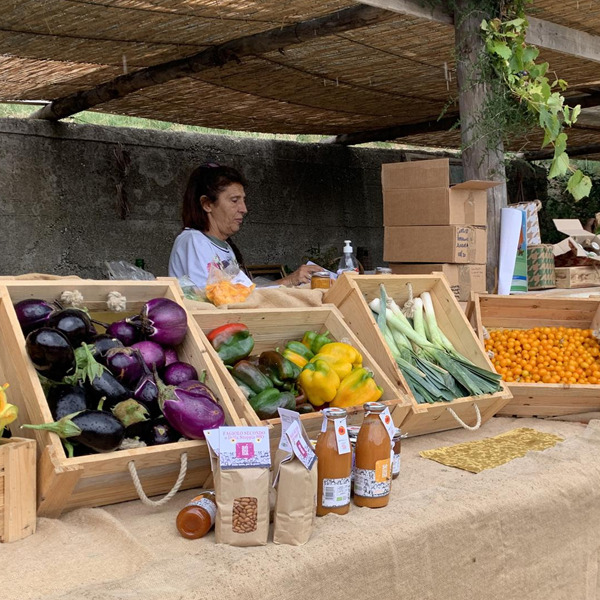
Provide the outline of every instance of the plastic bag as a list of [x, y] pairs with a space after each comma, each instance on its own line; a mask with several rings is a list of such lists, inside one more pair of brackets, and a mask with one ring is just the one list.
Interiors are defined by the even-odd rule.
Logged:
[[255, 285], [247, 286], [241, 283], [235, 283], [234, 280], [240, 272], [238, 266], [232, 265], [225, 269], [219, 269], [217, 265], [210, 264], [205, 292], [206, 298], [216, 306], [221, 306], [227, 304], [243, 302], [247, 299], [255, 287]]
[[183, 275], [182, 277], [178, 278], [178, 282], [182, 289], [185, 298], [189, 300], [197, 301], [202, 302], [207, 302], [206, 298], [200, 289], [194, 283], [189, 276]]
[[112, 280], [155, 280], [156, 278], [153, 274], [125, 261], [110, 261], [105, 262], [108, 278]]

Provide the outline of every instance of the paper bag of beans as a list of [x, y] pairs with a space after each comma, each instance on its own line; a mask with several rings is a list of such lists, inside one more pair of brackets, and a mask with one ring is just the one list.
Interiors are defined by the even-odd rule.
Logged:
[[[274, 517], [274, 530], [273, 541], [278, 544], [302, 545], [309, 541], [314, 527], [316, 516], [317, 492], [317, 458], [310, 442], [299, 420], [293, 422], [285, 430], [284, 437], [287, 443], [287, 455], [279, 464], [274, 479], [274, 484], [277, 488], [277, 496]], [[281, 445], [278, 454], [282, 450]]]
[[217, 513], [215, 521], [215, 542], [238, 546], [249, 546], [266, 545], [269, 527], [269, 509], [270, 455], [268, 427], [221, 427], [217, 429], [205, 432], [210, 452], [217, 506]]

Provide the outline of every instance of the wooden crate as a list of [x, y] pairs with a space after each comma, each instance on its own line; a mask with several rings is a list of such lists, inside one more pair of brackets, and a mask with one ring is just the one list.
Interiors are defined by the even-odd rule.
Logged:
[[[474, 294], [471, 309], [471, 321], [482, 343], [486, 330], [499, 329], [528, 329], [536, 327], [565, 327], [597, 329], [600, 325], [600, 298], [591, 298], [551, 297], [523, 295], [506, 296]], [[512, 393], [512, 398], [498, 413], [499, 415], [527, 417], [534, 416], [559, 416], [600, 410], [600, 385], [584, 384], [553, 384], [508, 382], [508, 386]]]
[[477, 421], [477, 413], [474, 406], [478, 406], [482, 424], [497, 413], [510, 399], [510, 391], [503, 385], [502, 390], [493, 394], [455, 399], [451, 402], [440, 402], [432, 404], [418, 404], [410, 391], [402, 374], [398, 368], [368, 306], [368, 302], [380, 296], [380, 284], [384, 284], [388, 295], [401, 306], [409, 299], [408, 283], [412, 284], [412, 292], [416, 297], [425, 291], [430, 292], [439, 326], [459, 352], [481, 367], [493, 369], [481, 343], [466, 318], [442, 273], [427, 275], [343, 275], [324, 297], [324, 302], [330, 302], [338, 306], [350, 328], [361, 340], [392, 381], [411, 398], [412, 410], [403, 423], [403, 431], [412, 436], [461, 427], [448, 408], [452, 409], [461, 420], [472, 427]]
[[25, 538], [34, 533], [36, 528], [36, 447], [35, 440], [13, 437], [9, 439], [0, 439], [0, 542], [11, 542]]
[[580, 288], [600, 286], [600, 268], [592, 266], [575, 266], [571, 267], [559, 267], [555, 268], [556, 283], [556, 287], [566, 289]]
[[[204, 311], [192, 312], [193, 317], [205, 334], [217, 327], [228, 323], [241, 322], [247, 325], [255, 340], [254, 354], [284, 346], [289, 340], [301, 340], [306, 330], [315, 330], [321, 333], [328, 331], [331, 338], [337, 341], [345, 340], [357, 349], [363, 356], [363, 365], [374, 371], [374, 379], [383, 389], [382, 401], [388, 404], [395, 424], [400, 427], [411, 409], [411, 402], [386, 375], [380, 362], [375, 360], [364, 345], [348, 327], [339, 311], [332, 306], [306, 308], [226, 310], [217, 313]], [[281, 436], [281, 423], [279, 418], [261, 422], [215, 351], [211, 348], [210, 353], [240, 417], [251, 425], [267, 425], [271, 427], [271, 437], [272, 447], [276, 444]], [[309, 436], [317, 436], [322, 424], [322, 413], [316, 412], [300, 416]], [[358, 424], [362, 422], [363, 409], [359, 407], [348, 408], [348, 424]]]
[[[139, 498], [128, 465], [133, 462], [144, 491], [149, 496], [163, 494], [171, 490], [179, 475], [184, 453], [187, 458], [187, 473], [180, 489], [200, 487], [210, 474], [210, 464], [206, 442], [197, 440], [71, 458], [67, 458], [62, 444], [57, 435], [47, 432], [22, 429], [23, 435], [37, 440], [38, 460], [37, 494], [38, 516], [57, 517], [66, 509], [100, 506]], [[56, 299], [65, 290], [77, 290], [83, 294], [85, 305], [93, 315], [101, 315], [103, 321], [113, 321], [138, 312], [145, 302], [156, 297], [166, 297], [182, 304], [181, 296], [170, 281], [95, 281], [91, 280], [55, 281], [5, 281], [0, 285], [0, 330], [3, 335], [3, 342], [0, 346], [0, 380], [10, 382], [11, 402], [19, 406], [19, 416], [15, 424], [52, 422], [52, 417], [36, 372], [26, 353], [25, 341], [12, 304], [27, 298]], [[188, 315], [189, 330], [184, 341], [177, 349], [180, 358], [196, 367], [199, 372], [205, 369], [207, 383], [218, 397], [225, 411], [227, 424], [242, 425], [212, 362], [207, 355], [204, 339], [194, 320]], [[109, 291], [118, 291], [127, 297], [127, 309], [125, 313], [106, 313], [106, 299]]]

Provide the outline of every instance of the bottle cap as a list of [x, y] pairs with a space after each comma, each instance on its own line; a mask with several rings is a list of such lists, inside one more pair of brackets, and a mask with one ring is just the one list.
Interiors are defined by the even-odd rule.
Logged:
[[343, 251], [344, 253], [348, 252], [352, 253], [353, 251], [353, 249], [351, 245], [351, 240], [345, 240], [344, 243], [345, 244], [344, 247]]

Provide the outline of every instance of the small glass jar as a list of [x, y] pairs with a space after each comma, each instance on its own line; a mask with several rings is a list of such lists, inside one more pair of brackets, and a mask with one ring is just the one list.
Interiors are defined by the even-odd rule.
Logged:
[[392, 479], [396, 479], [400, 475], [401, 459], [401, 440], [403, 436], [401, 432], [400, 428], [396, 428], [392, 441], [393, 458], [392, 461]]
[[176, 518], [176, 526], [181, 536], [190, 539], [197, 539], [202, 537], [207, 534], [214, 525], [217, 511], [216, 498], [214, 491], [208, 491], [195, 497], [185, 506], [181, 509]]
[[328, 289], [331, 285], [331, 281], [330, 277], [329, 272], [325, 271], [318, 271], [311, 274], [311, 289]]

